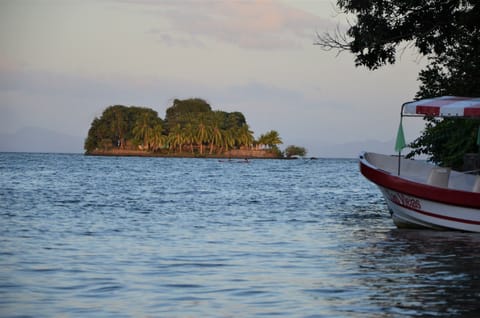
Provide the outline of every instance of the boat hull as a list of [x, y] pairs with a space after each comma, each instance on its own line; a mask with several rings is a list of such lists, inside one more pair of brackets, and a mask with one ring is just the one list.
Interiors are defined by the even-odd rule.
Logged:
[[478, 210], [470, 208], [448, 205], [408, 195], [378, 185], [385, 199], [393, 220], [396, 226], [402, 228], [427, 228], [439, 230], [443, 230], [447, 229], [474, 232], [480, 232], [480, 214]]
[[[364, 176], [379, 187], [385, 199], [392, 216], [394, 223], [399, 227], [407, 227], [456, 230], [480, 233], [480, 193], [474, 192], [462, 191], [443, 187], [439, 187], [413, 181], [397, 175], [392, 172], [379, 168], [369, 161], [369, 154], [363, 152], [360, 156], [360, 171]], [[384, 160], [391, 160], [388, 156], [384, 156]]]

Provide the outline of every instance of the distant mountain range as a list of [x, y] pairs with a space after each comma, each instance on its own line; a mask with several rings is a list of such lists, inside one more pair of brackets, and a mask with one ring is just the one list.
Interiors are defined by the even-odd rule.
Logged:
[[315, 152], [320, 154], [321, 157], [348, 158], [357, 158], [360, 152], [364, 151], [380, 153], [387, 154], [395, 154], [394, 147], [395, 143], [393, 139], [386, 141], [371, 140], [361, 141], [357, 141], [340, 144], [333, 144], [329, 145], [321, 146]]
[[12, 134], [0, 134], [0, 152], [21, 152], [72, 153], [82, 153], [84, 152], [83, 148], [84, 138], [82, 137], [68, 135], [42, 128], [34, 127], [25, 127]]

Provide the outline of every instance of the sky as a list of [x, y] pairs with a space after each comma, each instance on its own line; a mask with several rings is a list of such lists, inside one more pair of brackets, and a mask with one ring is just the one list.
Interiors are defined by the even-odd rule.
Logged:
[[[399, 56], [396, 64], [374, 71], [355, 66], [354, 56], [349, 53], [327, 52], [314, 45], [317, 35], [344, 26], [347, 18], [338, 12], [334, 1], [310, 0], [74, 0], [0, 0], [0, 150], [83, 152], [83, 142], [93, 119], [100, 116], [105, 108], [111, 105], [144, 106], [156, 110], [162, 119], [174, 99], [203, 98], [216, 110], [243, 112], [255, 137], [271, 130], [278, 131], [284, 143], [280, 149], [292, 144], [307, 148], [308, 156], [356, 156], [361, 147], [370, 147], [393, 152], [401, 104], [413, 99], [419, 85], [417, 78], [426, 61], [409, 48]], [[415, 138], [424, 123], [414, 122], [404, 126], [408, 142]], [[48, 133], [48, 140], [34, 138]]]

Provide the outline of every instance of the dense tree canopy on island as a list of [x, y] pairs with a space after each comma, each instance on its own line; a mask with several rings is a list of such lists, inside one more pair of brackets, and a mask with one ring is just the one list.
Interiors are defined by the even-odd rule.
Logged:
[[[342, 11], [356, 18], [345, 34], [338, 31], [333, 34], [327, 33], [319, 35], [317, 44], [327, 50], [333, 49], [349, 51], [355, 55], [356, 66], [365, 66], [370, 69], [376, 69], [386, 64], [392, 64], [396, 62], [397, 50], [410, 46], [416, 47], [419, 53], [427, 57], [430, 63], [419, 75], [421, 86], [415, 98], [426, 98], [447, 95], [474, 97], [480, 96], [480, 27], [480, 3], [472, 0], [441, 0], [397, 1], [375, 0], [370, 1], [348, 0], [338, 0], [337, 4]], [[480, 120], [450, 119], [439, 120], [429, 119], [430, 120], [421, 136], [411, 144], [413, 151], [410, 155], [423, 153], [431, 156], [431, 160], [437, 163], [456, 167], [460, 166], [465, 152], [476, 152], [475, 139]], [[458, 149], [459, 143], [467, 147], [462, 150]], [[460, 136], [459, 131], [464, 132]]]
[[163, 122], [158, 116], [157, 112], [149, 108], [132, 106], [128, 107], [121, 105], [109, 106], [104, 110], [100, 118], [95, 118], [92, 123], [87, 136], [84, 147], [87, 153], [97, 149], [109, 149], [116, 147], [123, 149], [127, 148], [127, 142], [138, 144], [149, 142], [148, 137], [153, 135], [154, 131], [162, 131]]
[[211, 107], [207, 102], [202, 99], [198, 98], [194, 98], [185, 100], [174, 99], [173, 105], [166, 110], [166, 115], [165, 120], [168, 124], [169, 129], [173, 128], [177, 123], [186, 124], [183, 121], [187, 120], [188, 122], [187, 116], [193, 116], [198, 115], [202, 113], [209, 113], [212, 111]]
[[93, 119], [85, 144], [86, 154], [98, 151], [110, 151], [114, 149], [131, 150], [139, 150], [149, 152], [190, 153], [199, 155], [224, 153], [232, 149], [247, 149], [263, 147], [265, 151], [280, 153], [277, 147], [282, 141], [278, 133], [273, 130], [263, 135], [256, 141], [247, 123], [244, 115], [240, 112], [227, 112], [213, 109], [204, 99], [194, 98], [183, 100], [174, 99], [172, 106], [167, 109], [165, 121], [159, 118], [157, 112], [149, 108], [132, 106], [128, 107], [120, 105], [110, 106], [104, 110], [101, 117]]
[[293, 145], [289, 145], [291, 146], [287, 146], [285, 150], [285, 156], [288, 158], [296, 157], [298, 156], [302, 157], [306, 156], [307, 152], [307, 151], [304, 147], [300, 147]]

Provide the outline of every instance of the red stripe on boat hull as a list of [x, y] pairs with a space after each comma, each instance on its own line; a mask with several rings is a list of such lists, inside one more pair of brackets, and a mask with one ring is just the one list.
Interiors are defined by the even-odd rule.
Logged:
[[471, 117], [480, 117], [480, 106], [476, 106], [476, 107], [465, 108], [464, 111], [464, 116]]

